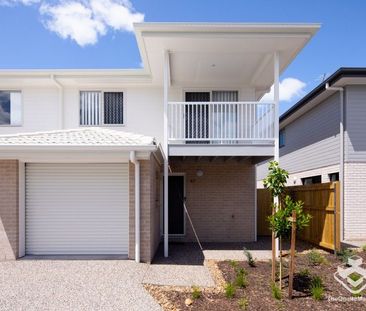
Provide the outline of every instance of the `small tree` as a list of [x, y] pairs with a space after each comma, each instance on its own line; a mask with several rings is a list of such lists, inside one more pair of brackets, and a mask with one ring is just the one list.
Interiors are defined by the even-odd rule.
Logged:
[[[281, 202], [284, 195], [286, 185], [288, 177], [288, 173], [285, 169], [280, 168], [278, 162], [274, 161], [269, 162], [268, 176], [264, 179], [263, 184], [271, 193], [273, 200], [277, 200], [272, 206], [272, 215], [275, 215], [276, 211], [281, 209]], [[276, 231], [272, 230], [272, 282], [275, 282], [276, 266], [275, 243], [275, 232]], [[282, 252], [281, 239], [280, 242], [280, 280], [282, 276], [281, 274], [282, 268]]]
[[268, 218], [272, 232], [272, 281], [275, 282], [275, 277], [276, 261], [274, 247], [274, 242], [275, 238], [279, 238], [280, 254], [279, 280], [281, 289], [282, 273], [282, 238], [286, 238], [290, 237], [293, 223], [292, 219], [293, 211], [295, 211], [296, 215], [295, 226], [297, 231], [299, 231], [309, 224], [311, 216], [303, 212], [303, 202], [300, 201], [294, 202], [289, 195], [285, 195], [285, 189], [288, 177], [288, 172], [280, 167], [276, 161], [271, 161], [269, 167], [269, 171], [268, 175], [264, 181], [264, 186], [270, 190], [273, 198], [277, 198], [277, 202], [273, 203], [272, 215]]
[[282, 238], [287, 238], [291, 236], [292, 223], [291, 219], [293, 210], [296, 212], [296, 230], [301, 231], [304, 227], [308, 226], [312, 215], [306, 214], [303, 211], [303, 201], [293, 201], [288, 194], [285, 198], [281, 209], [280, 209], [272, 215], [268, 217], [270, 225], [271, 230], [275, 232], [275, 237]]

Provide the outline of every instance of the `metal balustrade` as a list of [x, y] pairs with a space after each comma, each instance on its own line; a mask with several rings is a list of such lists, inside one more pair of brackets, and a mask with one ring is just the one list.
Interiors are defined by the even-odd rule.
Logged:
[[275, 111], [274, 102], [173, 102], [168, 102], [168, 140], [170, 144], [233, 144], [272, 143], [275, 137], [274, 133]]

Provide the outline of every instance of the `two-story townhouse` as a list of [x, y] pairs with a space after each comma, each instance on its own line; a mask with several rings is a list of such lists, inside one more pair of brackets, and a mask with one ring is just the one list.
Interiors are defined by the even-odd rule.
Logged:
[[[120, 70], [0, 70], [0, 215], [1, 219], [0, 242], [1, 258], [15, 258], [27, 255], [115, 255], [150, 262], [162, 238], [166, 257], [170, 240], [195, 241], [194, 229], [201, 242], [239, 242], [256, 240], [256, 188], [255, 165], [265, 157], [278, 157], [278, 125], [279, 75], [293, 60], [320, 27], [315, 24], [237, 24], [144, 23], [135, 25], [135, 32], [143, 64], [143, 69]], [[274, 101], [266, 102], [258, 101], [274, 85]]]
[[[352, 240], [366, 240], [366, 198], [363, 190], [366, 180], [366, 72], [366, 68], [340, 68], [323, 82], [280, 117], [280, 165], [289, 172], [288, 186], [302, 185], [335, 181], [340, 181], [340, 207], [341, 237], [344, 242]], [[258, 187], [262, 187], [262, 181], [266, 174], [267, 163], [260, 163], [257, 168]]]

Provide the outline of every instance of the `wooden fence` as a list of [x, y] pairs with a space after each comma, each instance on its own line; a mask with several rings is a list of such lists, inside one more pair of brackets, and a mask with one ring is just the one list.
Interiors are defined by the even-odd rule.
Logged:
[[[304, 211], [308, 213], [312, 216], [309, 226], [299, 233], [299, 238], [314, 244], [331, 250], [340, 249], [340, 215], [339, 210], [340, 206], [339, 185], [338, 181], [333, 183], [315, 184], [311, 185], [287, 187], [286, 191], [295, 201], [300, 200], [304, 202]], [[271, 235], [267, 219], [272, 212], [272, 197], [267, 189], [258, 189], [257, 200], [257, 234], [266, 236]]]

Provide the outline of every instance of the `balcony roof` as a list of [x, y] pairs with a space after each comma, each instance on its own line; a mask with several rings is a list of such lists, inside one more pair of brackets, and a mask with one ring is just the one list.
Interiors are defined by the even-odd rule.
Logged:
[[284, 70], [304, 47], [321, 26], [317, 24], [244, 24], [168, 23], [142, 23], [135, 25], [135, 31], [145, 69], [151, 72], [153, 83], [163, 83], [163, 55], [165, 50], [169, 51], [171, 68], [171, 78], [173, 85], [205, 87], [248, 86], [256, 89], [258, 98], [273, 85], [273, 55], [276, 50], [280, 53], [280, 72]]

